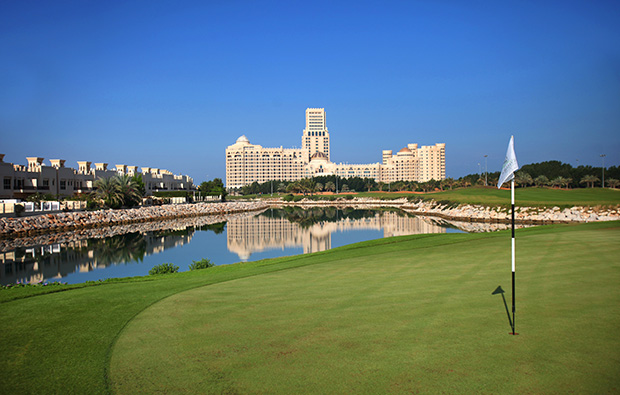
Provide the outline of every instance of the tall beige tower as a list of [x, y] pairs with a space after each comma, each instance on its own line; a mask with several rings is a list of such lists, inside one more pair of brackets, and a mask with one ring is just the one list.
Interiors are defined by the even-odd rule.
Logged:
[[324, 153], [327, 157], [328, 161], [330, 160], [330, 152], [329, 133], [326, 124], [326, 116], [324, 108], [306, 108], [306, 127], [303, 132], [302, 143], [302, 149], [308, 151], [310, 156], [318, 152]]

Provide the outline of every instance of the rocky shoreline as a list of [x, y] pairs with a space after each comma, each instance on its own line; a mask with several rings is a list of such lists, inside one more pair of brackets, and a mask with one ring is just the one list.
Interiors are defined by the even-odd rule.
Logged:
[[[412, 202], [405, 198], [390, 200], [379, 200], [367, 198], [355, 198], [348, 200], [344, 199], [332, 201], [315, 201], [307, 198], [297, 202], [273, 201], [269, 204], [281, 206], [304, 206], [308, 207], [325, 206], [369, 208], [384, 207], [397, 207], [415, 215], [432, 216], [454, 221], [467, 222], [511, 223], [510, 209], [499, 207], [488, 207], [480, 205], [460, 204], [448, 204], [437, 202], [433, 200]], [[533, 225], [560, 223], [573, 223], [620, 220], [620, 207], [608, 208], [575, 206], [570, 208], [561, 209], [557, 207], [516, 207], [515, 214], [515, 223]]]
[[[295, 202], [287, 202], [279, 199], [259, 201], [183, 204], [145, 207], [122, 210], [102, 210], [49, 214], [20, 218], [0, 218], [0, 238], [11, 238], [29, 236], [46, 233], [63, 232], [101, 227], [211, 215], [221, 215], [260, 210], [270, 207], [295, 206], [315, 207], [320, 206], [353, 207], [359, 208], [396, 207], [415, 215], [432, 216], [444, 219], [465, 222], [510, 223], [510, 210], [506, 208], [464, 204], [447, 204], [434, 201], [421, 201], [412, 202], [404, 198], [392, 200], [379, 200], [367, 198], [354, 198], [331, 201], [318, 201], [307, 199]], [[620, 220], [620, 208], [574, 207], [562, 209], [558, 207], [545, 208], [529, 207], [516, 207], [515, 223], [536, 225], [541, 224], [589, 222]]]
[[223, 203], [200, 203], [142, 207], [133, 209], [117, 210], [103, 210], [48, 214], [19, 218], [0, 218], [0, 238], [11, 238], [29, 236], [45, 233], [61, 232], [110, 226], [131, 224], [210, 215], [220, 215], [260, 210], [269, 207], [265, 202], [225, 202]]
[[9, 251], [19, 248], [31, 248], [36, 246], [56, 244], [64, 244], [89, 239], [103, 239], [116, 236], [139, 232], [140, 233], [173, 231], [190, 227], [198, 228], [206, 226], [255, 215], [257, 211], [245, 211], [228, 214], [221, 214], [186, 217], [153, 221], [108, 226], [92, 228], [78, 229], [48, 233], [41, 233], [15, 238], [0, 239], [0, 253]]

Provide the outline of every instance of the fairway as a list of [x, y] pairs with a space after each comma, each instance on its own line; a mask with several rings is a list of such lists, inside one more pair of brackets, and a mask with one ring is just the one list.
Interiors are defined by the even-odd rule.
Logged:
[[115, 393], [397, 393], [401, 392], [498, 393], [608, 393], [620, 391], [620, 343], [618, 339], [620, 294], [620, 264], [619, 251], [620, 229], [616, 223], [535, 228], [517, 231], [517, 336], [508, 335], [510, 329], [501, 297], [490, 293], [501, 284], [510, 305], [510, 239], [508, 233], [481, 235], [432, 235], [381, 240], [303, 257], [308, 263], [301, 266], [196, 288], [167, 297], [142, 311], [124, 327], [112, 349], [107, 383]]

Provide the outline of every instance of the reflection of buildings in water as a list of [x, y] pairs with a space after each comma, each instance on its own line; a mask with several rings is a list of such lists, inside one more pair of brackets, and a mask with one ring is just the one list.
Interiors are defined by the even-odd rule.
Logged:
[[137, 237], [138, 246], [113, 243], [120, 239], [92, 239], [80, 240], [64, 243], [33, 247], [0, 253], [0, 263], [2, 264], [0, 272], [0, 284], [7, 284], [19, 282], [35, 283], [48, 279], [58, 280], [72, 273], [78, 272], [82, 273], [108, 267], [116, 264], [137, 261], [144, 256], [156, 254], [170, 248], [190, 243], [193, 236], [193, 231], [185, 234], [159, 235], [153, 231], [141, 234], [132, 234]]
[[357, 230], [384, 230], [384, 237], [429, 233], [446, 233], [445, 228], [431, 222], [415, 217], [401, 216], [394, 212], [382, 212], [370, 217], [359, 219], [344, 218], [337, 222], [320, 222], [305, 228], [284, 218], [274, 218], [262, 215], [237, 219], [229, 221], [227, 227], [227, 241], [229, 251], [236, 253], [241, 260], [248, 260], [252, 253], [273, 249], [283, 249], [287, 247], [303, 247], [304, 254], [331, 249], [331, 234], [335, 232], [343, 232]]

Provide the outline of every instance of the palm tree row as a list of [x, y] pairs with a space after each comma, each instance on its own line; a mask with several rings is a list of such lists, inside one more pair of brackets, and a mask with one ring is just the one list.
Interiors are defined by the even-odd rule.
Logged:
[[[521, 171], [517, 171], [515, 174], [515, 184], [522, 187], [533, 185], [540, 187], [544, 186], [561, 187], [569, 188], [573, 183], [573, 178], [559, 176], [550, 180], [545, 175], [540, 175], [533, 179], [528, 173]], [[586, 186], [592, 188], [601, 181], [597, 176], [591, 175], [584, 175], [579, 182], [581, 184], [586, 184]], [[605, 180], [607, 187], [616, 188], [620, 185], [620, 181], [614, 178], [610, 178]]]

